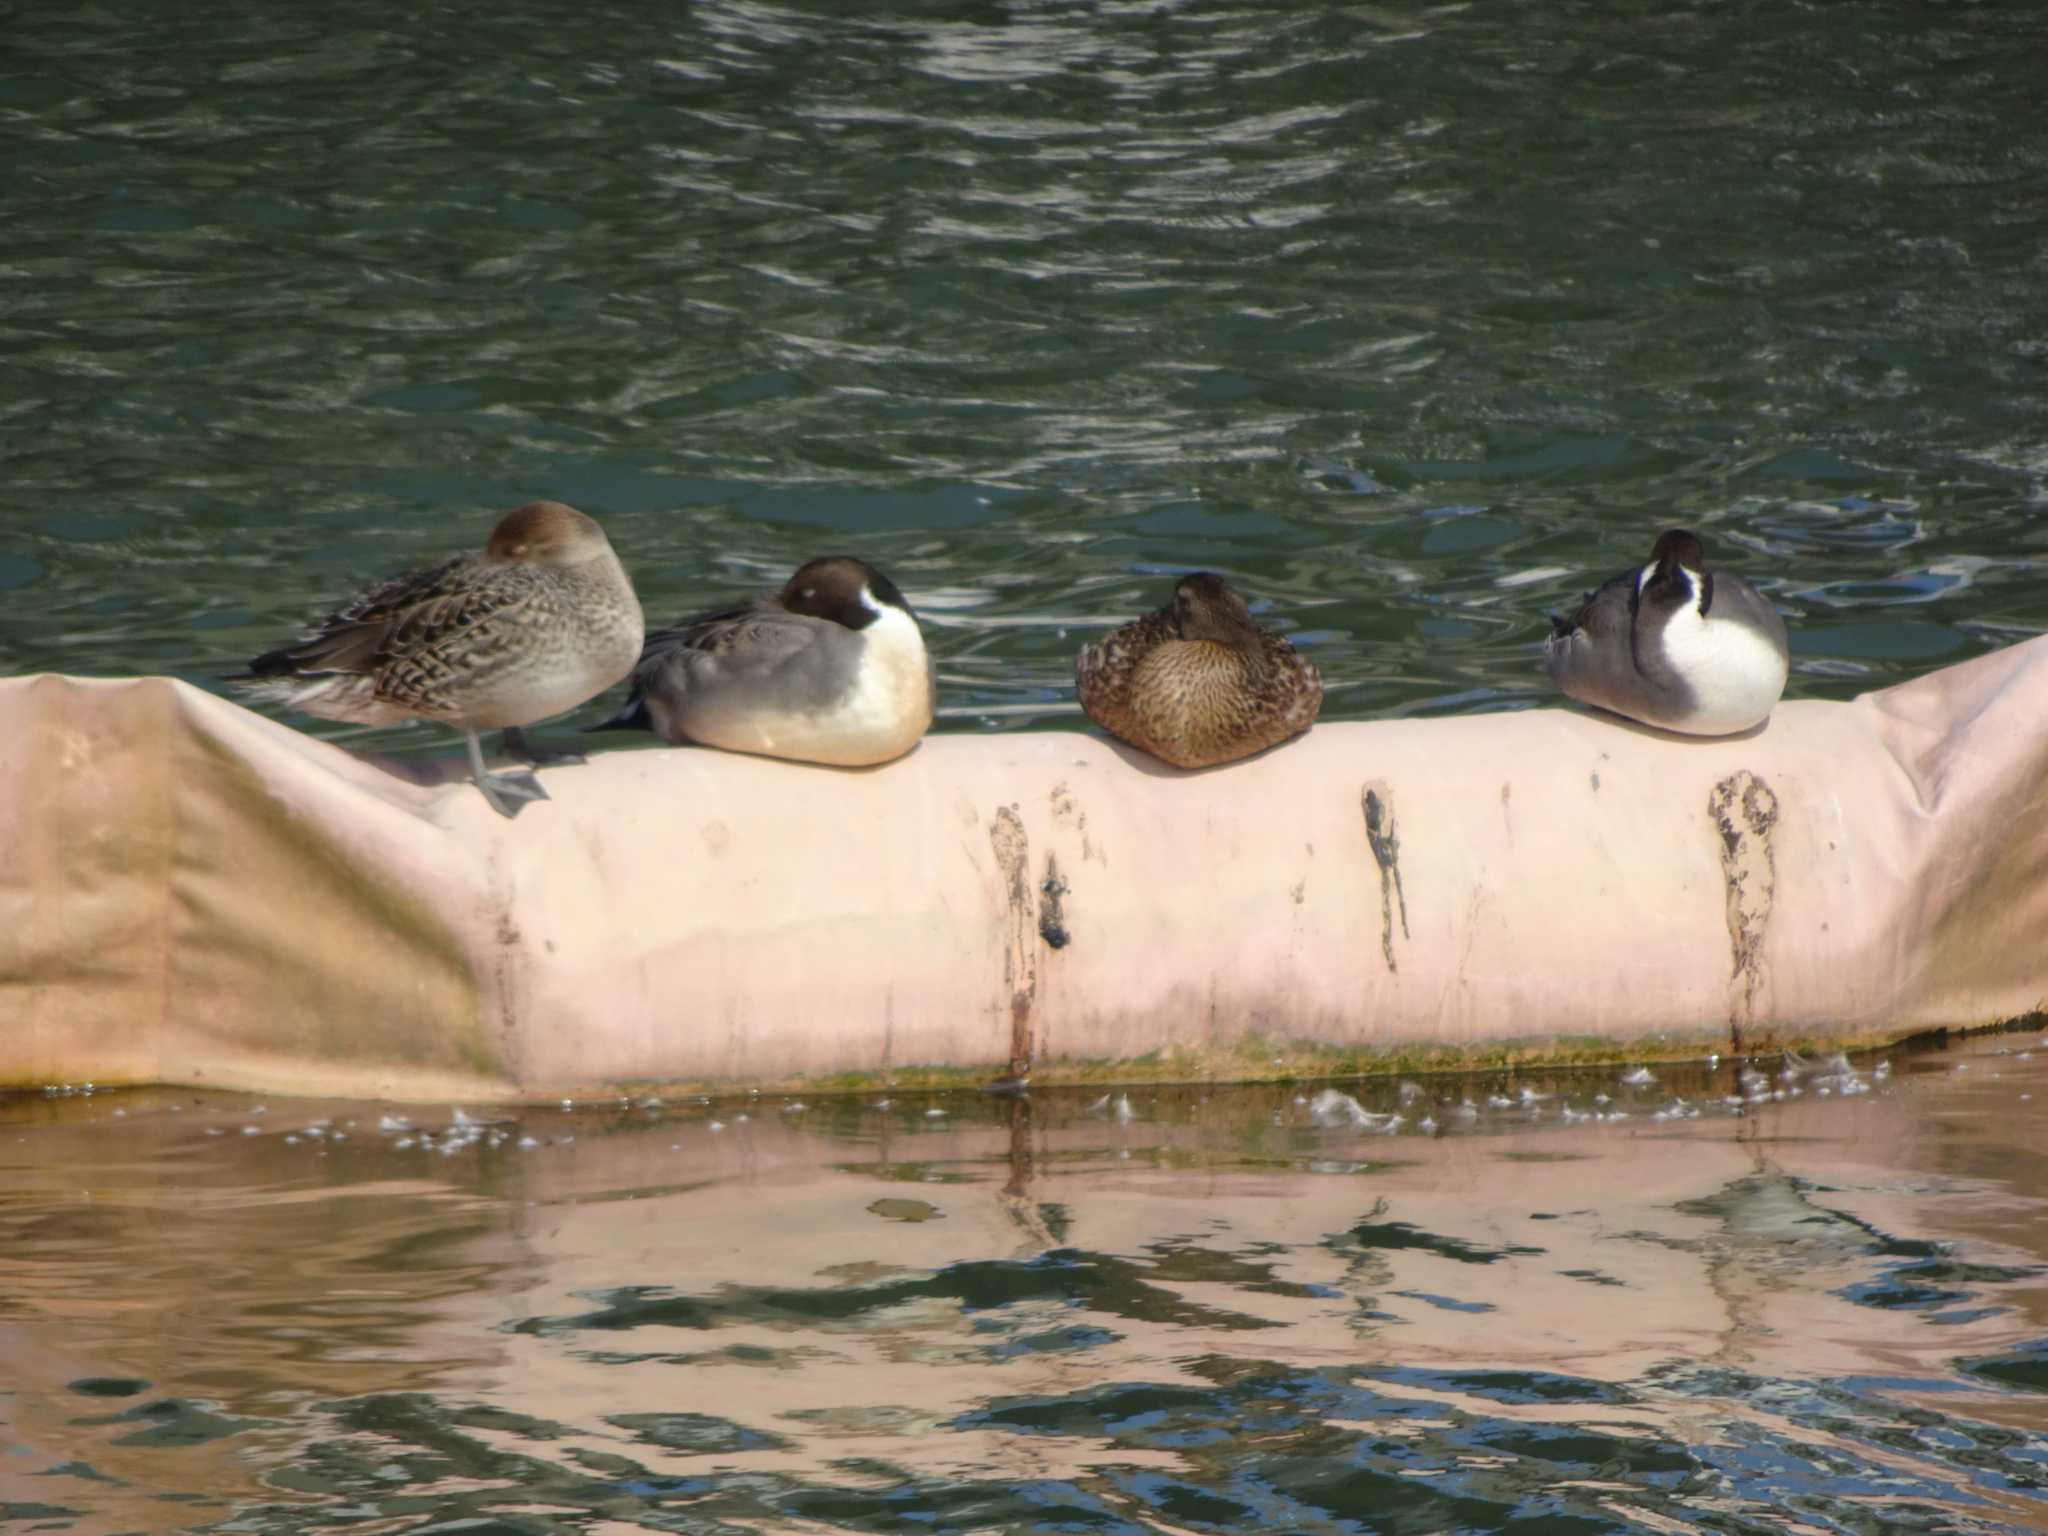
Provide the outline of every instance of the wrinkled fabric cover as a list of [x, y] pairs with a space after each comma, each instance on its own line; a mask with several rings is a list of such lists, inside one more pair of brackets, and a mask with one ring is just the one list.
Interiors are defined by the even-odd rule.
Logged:
[[462, 760], [367, 761], [178, 682], [37, 676], [0, 681], [0, 1086], [148, 1081], [401, 1098], [578, 1096], [652, 1083], [743, 1085], [931, 1067], [1046, 1074], [1123, 1061], [1129, 1078], [1227, 1074], [1310, 1045], [1400, 1052], [1608, 1040], [1624, 1048], [1751, 1048], [1790, 1038], [1885, 1039], [1930, 1026], [1980, 1025], [2030, 1013], [2048, 992], [2048, 637], [1845, 703], [1789, 702], [1746, 738], [1691, 741], [1568, 710], [1330, 725], [1247, 763], [1183, 774], [1102, 739], [1065, 732], [938, 736], [881, 769], [847, 772], [692, 749], [616, 751], [542, 774], [553, 799], [501, 820], [462, 778]]

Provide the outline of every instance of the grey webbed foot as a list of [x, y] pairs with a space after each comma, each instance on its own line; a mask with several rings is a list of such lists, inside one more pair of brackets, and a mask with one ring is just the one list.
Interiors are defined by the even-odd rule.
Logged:
[[534, 766], [553, 766], [581, 764], [587, 762], [586, 756], [581, 752], [568, 748], [541, 749], [534, 746], [519, 727], [509, 727], [502, 732], [503, 748], [508, 755]]
[[477, 787], [494, 810], [508, 819], [515, 817], [526, 804], [551, 798], [537, 778], [530, 773], [483, 774], [475, 780]]
[[508, 819], [515, 817], [526, 803], [551, 798], [531, 771], [493, 774], [485, 769], [479, 736], [474, 730], [464, 730], [474, 783], [494, 810]]

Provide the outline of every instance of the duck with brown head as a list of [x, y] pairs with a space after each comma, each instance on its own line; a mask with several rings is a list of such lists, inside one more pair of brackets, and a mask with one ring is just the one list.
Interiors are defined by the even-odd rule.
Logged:
[[639, 652], [644, 620], [630, 580], [597, 522], [562, 503], [540, 500], [500, 519], [483, 550], [387, 579], [313, 626], [302, 642], [258, 656], [237, 684], [256, 698], [319, 717], [379, 726], [423, 718], [447, 724], [465, 736], [474, 780], [490, 806], [509, 818], [530, 800], [549, 798], [533, 773], [492, 775], [485, 770], [478, 733], [502, 729], [508, 749], [532, 762], [543, 761], [526, 743], [520, 727], [570, 710], [625, 676]]
[[1319, 710], [1324, 688], [1317, 667], [1298, 654], [1285, 638], [1258, 625], [1242, 597], [1220, 577], [1204, 571], [1181, 578], [1169, 604], [1119, 629], [1082, 651], [1076, 663], [1077, 692], [1085, 712], [1113, 735], [1179, 768], [1201, 768], [1238, 760], [1309, 729]]
[[1560, 689], [1572, 698], [1662, 729], [1693, 735], [1727, 735], [1751, 729], [1766, 719], [1782, 694], [1790, 671], [1787, 628], [1771, 603], [1742, 577], [1708, 568], [1700, 539], [1688, 530], [1670, 530], [1658, 537], [1648, 563], [1615, 576], [1589, 594], [1569, 620], [1555, 616], [1545, 650], [1546, 668]]
[[702, 615], [648, 635], [624, 710], [598, 729], [648, 729], [675, 743], [693, 742], [728, 750], [838, 766], [865, 766], [893, 760], [916, 746], [933, 719], [935, 690], [932, 665], [915, 615], [894, 582], [867, 562], [844, 555], [813, 559], [799, 568], [775, 595]]

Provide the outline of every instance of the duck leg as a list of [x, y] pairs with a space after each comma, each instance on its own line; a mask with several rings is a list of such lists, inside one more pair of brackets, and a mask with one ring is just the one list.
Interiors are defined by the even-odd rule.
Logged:
[[485, 768], [479, 736], [475, 730], [464, 729], [474, 781], [488, 803], [501, 815], [510, 819], [528, 802], [550, 798], [533, 773], [491, 775]]
[[586, 763], [588, 759], [581, 752], [568, 748], [554, 748], [546, 749], [535, 747], [526, 736], [522, 728], [509, 726], [502, 731], [501, 737], [506, 753], [532, 766], [570, 765]]

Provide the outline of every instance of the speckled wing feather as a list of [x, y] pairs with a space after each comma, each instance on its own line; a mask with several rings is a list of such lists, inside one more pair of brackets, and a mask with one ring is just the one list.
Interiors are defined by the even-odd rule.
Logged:
[[1262, 634], [1263, 665], [1252, 685], [1261, 703], [1260, 713], [1270, 722], [1270, 744], [1307, 730], [1317, 719], [1325, 692], [1319, 668], [1280, 635]]
[[372, 586], [342, 608], [319, 621], [307, 631], [299, 643], [258, 656], [251, 664], [251, 674], [260, 677], [316, 676], [326, 674], [363, 674], [374, 671], [386, 649], [388, 636], [415, 605], [430, 604], [451, 591], [451, 577], [475, 562], [475, 556], [465, 555], [449, 559], [436, 566], [399, 575]]
[[537, 587], [514, 571], [496, 571], [488, 584], [468, 579], [478, 557], [469, 554], [378, 584], [320, 623], [302, 643], [257, 658], [250, 670], [257, 677], [345, 675], [366, 678], [376, 698], [430, 714], [443, 712], [438, 702], [452, 677], [488, 668], [492, 658], [487, 653], [507, 638], [481, 623], [526, 605]]
[[538, 582], [515, 580], [497, 584], [489, 591], [452, 592], [405, 610], [388, 632], [374, 672], [378, 696], [428, 715], [448, 714], [452, 697], [458, 690], [473, 689], [529, 663], [533, 647], [525, 624], [485, 621], [506, 619], [546, 601], [547, 594]]
[[1120, 713], [1128, 709], [1129, 684], [1136, 658], [1177, 637], [1170, 608], [1162, 608], [1116, 629], [1095, 644], [1084, 647], [1076, 661], [1077, 690], [1085, 710], [1108, 729], [1119, 734], [1117, 727], [1098, 713], [1098, 708]]

